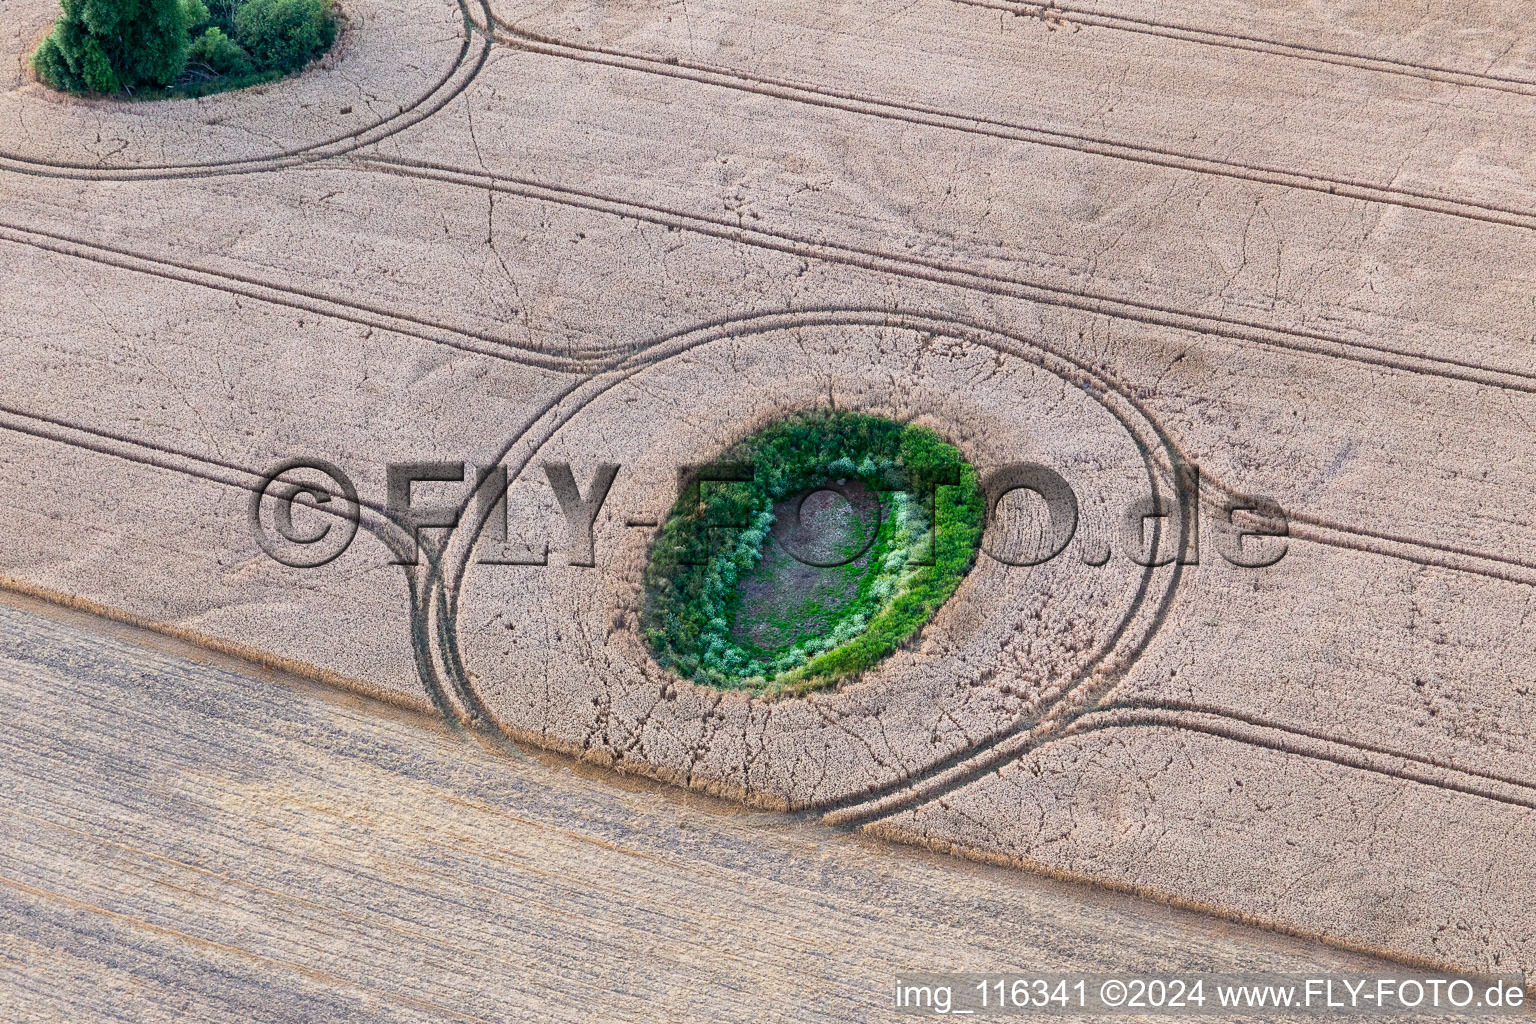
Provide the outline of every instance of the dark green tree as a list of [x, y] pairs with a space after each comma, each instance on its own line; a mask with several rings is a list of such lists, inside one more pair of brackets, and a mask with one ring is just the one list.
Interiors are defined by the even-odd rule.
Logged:
[[237, 8], [234, 19], [237, 40], [246, 50], [259, 68], [286, 74], [297, 70], [327, 50], [335, 39], [336, 26], [327, 0], [247, 0]]
[[164, 88], [172, 84], [185, 68], [192, 26], [207, 13], [200, 1], [190, 5], [184, 0], [62, 0], [62, 12], [53, 30], [33, 55], [32, 66], [43, 81], [63, 91], [114, 94], [142, 87]]
[[198, 64], [206, 68], [215, 75], [248, 75], [254, 70], [249, 55], [217, 26], [212, 26], [194, 39], [188, 56], [189, 66], [195, 68]]

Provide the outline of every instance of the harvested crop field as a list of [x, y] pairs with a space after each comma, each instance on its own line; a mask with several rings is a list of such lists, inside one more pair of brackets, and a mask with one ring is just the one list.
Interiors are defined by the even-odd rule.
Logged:
[[[0, 0], [0, 235], [5, 301], [0, 306], [0, 574], [7, 589], [82, 608], [611, 770], [962, 857], [1095, 884], [1401, 961], [1483, 972], [1536, 972], [1535, 523], [1525, 491], [1536, 467], [1536, 49], [1524, 9], [1508, 1], [1360, 6], [1125, 1], [1046, 7], [1001, 0], [644, 4], [342, 0], [347, 27], [330, 53], [293, 78], [200, 99], [151, 102], [62, 97], [29, 77], [25, 58], [57, 13], [46, 0]], [[980, 555], [915, 633], [826, 686], [780, 690], [745, 656], [714, 686], [659, 660], [647, 629], [647, 565], [688, 481], [784, 416], [839, 410], [925, 428], [977, 469], [989, 502]], [[813, 665], [884, 621], [874, 597], [859, 622], [817, 648], [781, 620], [797, 599], [746, 586], [748, 617], [708, 628]], [[947, 477], [900, 550], [943, 535]], [[877, 591], [863, 561], [829, 603]], [[876, 597], [894, 607], [915, 585], [895, 569]], [[67, 776], [70, 757], [39, 740], [30, 757]], [[760, 498], [781, 517], [809, 485]], [[853, 459], [826, 479], [877, 476]], [[852, 497], [856, 519], [887, 500]]]

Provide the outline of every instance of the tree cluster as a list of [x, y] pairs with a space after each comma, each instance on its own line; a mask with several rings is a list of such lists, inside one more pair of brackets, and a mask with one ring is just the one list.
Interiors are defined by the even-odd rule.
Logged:
[[202, 0], [61, 0], [62, 11], [52, 31], [32, 56], [32, 65], [41, 80], [62, 91], [110, 95], [168, 91], [189, 95], [253, 84], [294, 72], [328, 50], [338, 31], [331, 0], [215, 0], [212, 9]]

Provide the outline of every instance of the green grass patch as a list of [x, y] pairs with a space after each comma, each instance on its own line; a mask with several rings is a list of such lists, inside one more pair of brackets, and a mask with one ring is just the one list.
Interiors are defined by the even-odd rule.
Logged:
[[[750, 470], [750, 481], [723, 482], [706, 479], [678, 499], [653, 543], [646, 572], [642, 629], [659, 663], [696, 683], [763, 694], [804, 691], [833, 684], [873, 666], [913, 636], [954, 591], [977, 557], [985, 506], [976, 472], [955, 447], [927, 428], [860, 413], [819, 411], [784, 418], [735, 445], [716, 461]], [[802, 509], [821, 501], [808, 527]]]

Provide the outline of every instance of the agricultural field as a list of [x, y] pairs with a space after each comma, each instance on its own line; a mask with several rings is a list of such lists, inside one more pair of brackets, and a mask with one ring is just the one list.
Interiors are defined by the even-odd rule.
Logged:
[[[581, 765], [580, 801], [635, 785], [716, 802], [770, 831], [798, 823], [868, 844], [834, 854], [860, 873], [923, 851], [922, 886], [946, 870], [1083, 883], [1221, 927], [1254, 926], [1349, 957], [1484, 974], [1536, 972], [1536, 523], [1526, 491], [1536, 469], [1536, 43], [1520, 6], [1487, 0], [1394, 5], [1126, 0], [1045, 6], [1004, 0], [832, 3], [339, 0], [334, 43], [300, 71], [206, 94], [68, 95], [37, 79], [29, 60], [60, 12], [53, 0], [0, 0], [0, 275], [0, 585], [9, 593], [358, 698], [356, 706], [473, 735], [475, 787], [526, 774], [530, 755]], [[141, 695], [122, 694], [121, 735], [62, 696], [69, 660], [12, 652], [10, 679], [51, 679], [6, 742], [31, 776], [70, 778], [76, 727], [114, 748], [174, 726]], [[23, 785], [0, 804], [34, 816], [70, 802]], [[281, 701], [209, 677], [257, 716], [280, 716]], [[0, 840], [0, 862], [35, 866], [15, 834]], [[403, 802], [375, 815], [381, 835], [412, 816]], [[80, 851], [102, 850], [105, 818], [80, 833]]]

